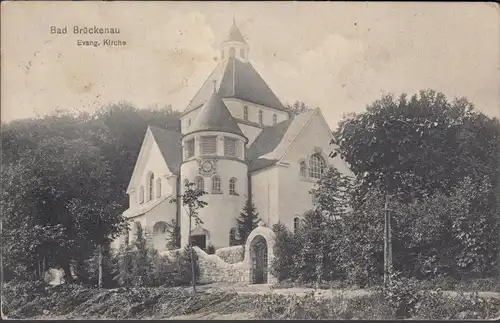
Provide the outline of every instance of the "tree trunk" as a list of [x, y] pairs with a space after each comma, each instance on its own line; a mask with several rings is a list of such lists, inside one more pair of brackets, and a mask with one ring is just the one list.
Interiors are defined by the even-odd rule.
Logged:
[[191, 213], [190, 211], [189, 220], [189, 231], [188, 242], [190, 253], [191, 266], [192, 274], [192, 280], [193, 294], [197, 293], [196, 292], [196, 281], [195, 268], [194, 257], [193, 252], [194, 252], [192, 244], [191, 232], [192, 222], [191, 224], [192, 218]]
[[392, 271], [392, 245], [391, 222], [391, 214], [389, 208], [389, 195], [386, 189], [385, 198], [385, 210], [384, 233], [384, 286], [390, 282], [390, 274]]
[[98, 250], [98, 288], [101, 289], [103, 284], [103, 254], [102, 247], [103, 246], [99, 245]]

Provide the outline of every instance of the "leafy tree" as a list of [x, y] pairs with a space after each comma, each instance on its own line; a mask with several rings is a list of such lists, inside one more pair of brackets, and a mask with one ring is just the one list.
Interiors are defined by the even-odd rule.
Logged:
[[244, 245], [248, 237], [253, 230], [258, 226], [258, 222], [260, 221], [259, 214], [256, 210], [254, 203], [248, 198], [247, 198], [244, 206], [242, 211], [237, 219], [237, 224], [238, 240], [239, 244]]
[[[195, 183], [187, 181], [185, 185], [184, 193], [180, 196], [182, 204], [186, 211], [189, 219], [189, 224], [188, 228], [189, 232], [188, 245], [187, 247], [189, 251], [192, 268], [191, 267], [193, 293], [196, 293], [196, 258], [195, 252], [192, 245], [192, 238], [191, 234], [192, 228], [192, 222], [194, 221], [196, 225], [202, 224], [202, 221], [198, 215], [199, 209], [201, 209], [208, 205], [208, 203], [200, 199], [207, 193], [203, 190], [197, 188]], [[178, 199], [172, 199], [169, 203], [176, 203]]]
[[287, 104], [286, 107], [292, 117], [305, 112], [311, 110], [311, 108], [301, 101], [296, 101], [292, 104]]
[[334, 167], [329, 167], [310, 192], [315, 202], [315, 206], [318, 211], [333, 219], [338, 218], [345, 214], [349, 210], [351, 201], [350, 195], [352, 192], [352, 181], [353, 179], [341, 173]]
[[180, 228], [175, 219], [172, 219], [170, 223], [167, 223], [168, 240], [167, 241], [166, 247], [171, 250], [180, 248]]

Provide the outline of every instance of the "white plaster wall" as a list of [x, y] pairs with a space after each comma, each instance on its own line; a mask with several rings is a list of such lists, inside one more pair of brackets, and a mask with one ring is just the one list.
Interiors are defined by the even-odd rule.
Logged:
[[243, 110], [244, 106], [248, 106], [248, 121], [252, 122], [259, 123], [258, 115], [258, 111], [261, 110], [263, 111], [263, 126], [273, 126], [273, 114], [277, 114], [277, 123], [288, 119], [289, 117], [287, 112], [281, 111], [257, 104], [242, 100], [234, 98], [224, 98], [223, 100], [226, 105], [234, 118], [244, 119]]
[[[211, 189], [212, 185], [211, 176], [204, 176], [205, 190], [208, 194], [204, 195], [202, 199], [209, 204], [199, 211], [199, 216], [204, 223], [200, 225], [211, 233], [207, 240], [207, 247], [210, 242], [216, 248], [225, 247], [229, 245], [229, 233], [230, 229], [236, 226], [236, 219], [243, 207], [248, 192], [247, 173], [247, 165], [242, 161], [213, 156], [217, 159], [217, 169], [216, 174], [220, 176], [222, 194], [212, 194]], [[192, 183], [199, 174], [199, 166], [196, 160], [188, 160], [181, 165], [181, 184], [186, 178]], [[189, 232], [189, 218], [185, 209], [181, 207], [181, 246], [185, 246], [188, 242]], [[233, 177], [237, 178], [236, 187], [237, 196], [229, 194], [229, 179]], [[193, 221], [192, 230], [195, 226], [194, 221]]]
[[153, 227], [156, 223], [162, 221], [168, 224], [170, 224], [172, 220], [176, 220], [176, 204], [168, 202], [171, 199], [167, 199], [155, 207], [145, 214], [145, 227], [147, 232], [150, 236], [152, 245], [159, 250], [164, 249], [167, 242], [167, 238], [171, 235], [169, 233], [163, 234], [154, 235]]
[[339, 158], [332, 159], [327, 157], [334, 147], [330, 145], [331, 135], [330, 130], [321, 115], [319, 113], [314, 115], [310, 121], [294, 140], [282, 160], [282, 164], [288, 164], [288, 166], [279, 168], [279, 212], [280, 220], [293, 230], [293, 220], [295, 216], [301, 216], [308, 210], [312, 209], [312, 197], [309, 192], [318, 180], [310, 178], [302, 178], [300, 175], [300, 161], [305, 160], [307, 164], [309, 156], [320, 150], [322, 155], [329, 165], [335, 166], [342, 172], [349, 174], [350, 172], [346, 164]]
[[189, 130], [189, 121], [190, 119], [192, 124], [201, 109], [201, 107], [196, 109], [181, 117], [181, 133], [184, 134]]
[[251, 176], [252, 194], [252, 200], [254, 203], [260, 219], [270, 227], [274, 224], [278, 222], [279, 202], [279, 187], [278, 183], [279, 177], [279, 166], [273, 166], [259, 171], [253, 172]]

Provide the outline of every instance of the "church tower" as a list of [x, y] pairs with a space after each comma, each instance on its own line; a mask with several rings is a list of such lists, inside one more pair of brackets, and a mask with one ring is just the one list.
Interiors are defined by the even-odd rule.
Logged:
[[230, 58], [236, 58], [244, 62], [248, 62], [249, 46], [245, 40], [243, 36], [237, 26], [234, 17], [233, 20], [232, 25], [226, 38], [221, 44], [220, 48], [221, 52], [221, 60], [226, 60]]
[[234, 229], [236, 225], [236, 220], [244, 204], [248, 189], [248, 169], [245, 157], [245, 146], [248, 140], [243, 133], [216, 90], [215, 81], [213, 92], [209, 99], [204, 103], [189, 129], [182, 137], [183, 155], [183, 162], [181, 166], [181, 195], [185, 190], [185, 183], [189, 181], [195, 183], [196, 187], [208, 193], [201, 198], [209, 204], [204, 208], [199, 210], [199, 216], [202, 222], [199, 226], [193, 221], [189, 233], [189, 218], [186, 210], [182, 207], [181, 214], [181, 245], [185, 246], [188, 242], [189, 234], [193, 236], [193, 244], [206, 249], [210, 244], [217, 248], [230, 246], [230, 239], [234, 239]]

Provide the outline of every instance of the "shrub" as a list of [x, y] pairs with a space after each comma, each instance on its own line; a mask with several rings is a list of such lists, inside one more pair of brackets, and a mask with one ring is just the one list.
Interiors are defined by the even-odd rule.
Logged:
[[390, 275], [389, 283], [382, 290], [385, 300], [392, 306], [396, 313], [396, 317], [401, 318], [405, 318], [410, 317], [414, 308], [421, 299], [421, 293], [418, 287], [418, 281], [414, 278], [403, 277], [399, 272], [395, 272]]

